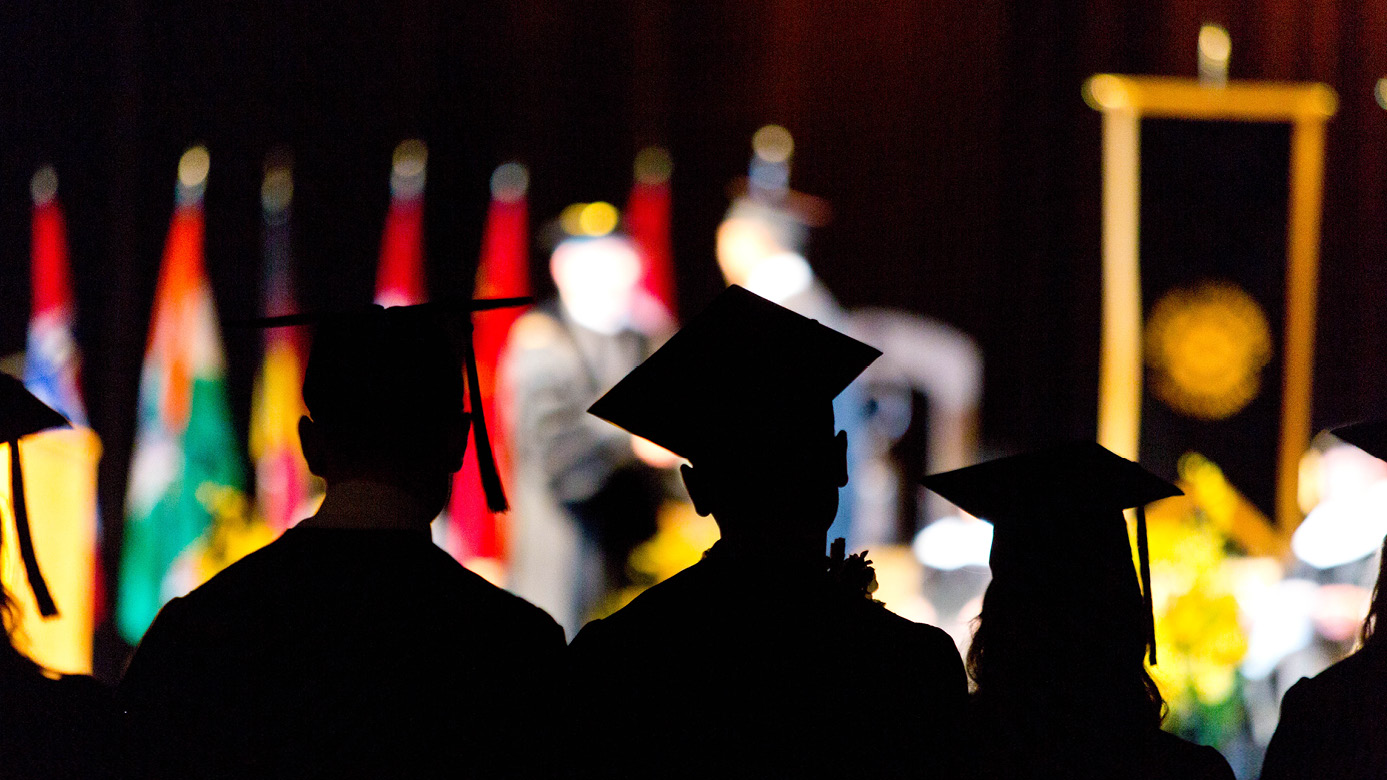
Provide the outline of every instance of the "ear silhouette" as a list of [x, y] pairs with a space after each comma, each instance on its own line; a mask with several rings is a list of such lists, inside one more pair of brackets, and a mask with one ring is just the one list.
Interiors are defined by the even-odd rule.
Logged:
[[708, 517], [712, 512], [711, 498], [708, 494], [709, 489], [703, 478], [702, 472], [696, 472], [693, 466], [689, 464], [685, 464], [680, 467], [681, 476], [696, 513], [700, 516]]

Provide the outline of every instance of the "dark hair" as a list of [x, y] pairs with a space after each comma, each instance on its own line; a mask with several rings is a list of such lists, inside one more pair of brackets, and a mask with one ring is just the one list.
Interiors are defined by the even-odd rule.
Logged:
[[8, 592], [0, 585], [0, 631], [3, 635], [0, 645], [0, 676], [8, 674], [37, 675], [43, 673], [44, 668], [26, 655], [13, 645], [11, 635], [17, 615], [16, 605]]
[[[1120, 604], [1111, 599], [1079, 605], [1091, 599], [1073, 599], [1031, 583], [1000, 583], [995, 579], [987, 588], [967, 655], [967, 670], [975, 686], [974, 699], [986, 708], [1077, 707], [1091, 714], [1103, 713], [1103, 722], [1115, 728], [1159, 728], [1166, 711], [1165, 701], [1145, 666], [1145, 622], [1139, 605]], [[1049, 718], [1047, 712], [1012, 712], [1017, 717]], [[1046, 594], [1046, 603], [1059, 605], [1047, 612], [1035, 594]]]
[[1375, 646], [1383, 642], [1376, 630], [1379, 620], [1387, 611], [1387, 594], [1383, 590], [1383, 581], [1387, 572], [1387, 539], [1385, 539], [1380, 553], [1379, 574], [1373, 592], [1370, 608], [1360, 630], [1360, 636], [1361, 646], [1365, 648], [1371, 645]]

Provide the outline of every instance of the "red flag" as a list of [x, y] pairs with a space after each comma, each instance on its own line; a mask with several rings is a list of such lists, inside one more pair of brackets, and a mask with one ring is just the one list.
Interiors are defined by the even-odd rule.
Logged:
[[[508, 297], [530, 295], [528, 243], [527, 171], [521, 164], [512, 162], [498, 167], [491, 178], [492, 196], [485, 225], [474, 297]], [[455, 477], [450, 514], [457, 544], [454, 551], [461, 561], [474, 563], [477, 558], [502, 560], [505, 550], [504, 534], [497, 517], [488, 510], [484, 495], [476, 487], [478, 480], [475, 442], [470, 439], [463, 466]], [[498, 361], [511, 326], [523, 313], [518, 308], [493, 311], [475, 320], [474, 343], [484, 411], [502, 479], [508, 474], [505, 421], [494, 412], [494, 391]]]
[[661, 306], [666, 319], [673, 321], [677, 313], [671, 232], [671, 204], [670, 177], [672, 166], [668, 152], [662, 148], [651, 146], [640, 151], [635, 161], [635, 175], [625, 212], [626, 228], [641, 257], [642, 265], [641, 290], [652, 300]]
[[384, 227], [374, 302], [384, 306], [411, 305], [426, 301], [423, 259], [423, 200], [427, 150], [422, 141], [406, 140], [395, 149], [391, 180], [392, 196]]

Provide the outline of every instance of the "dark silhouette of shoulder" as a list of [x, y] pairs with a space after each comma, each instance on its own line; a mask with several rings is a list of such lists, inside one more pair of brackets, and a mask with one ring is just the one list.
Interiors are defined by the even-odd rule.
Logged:
[[36, 668], [25, 663], [0, 678], [0, 776], [30, 780], [47, 780], [113, 777], [115, 708], [111, 691], [89, 676], [69, 675], [52, 678], [39, 673]]
[[[429, 541], [426, 532], [295, 528], [272, 544], [236, 563], [194, 592], [165, 606], [141, 643], [120, 688], [129, 723], [136, 763], [152, 774], [267, 776], [359, 776], [408, 770], [423, 777], [444, 773], [459, 765], [485, 768], [485, 775], [527, 774], [523, 753], [517, 761], [513, 722], [531, 706], [541, 713], [551, 704], [563, 646], [563, 632], [544, 612], [467, 571]], [[200, 747], [193, 755], [179, 746], [186, 740]], [[544, 723], [527, 718], [542, 733]]]
[[[966, 677], [954, 644], [942, 630], [902, 619], [864, 596], [843, 593], [820, 572], [793, 572], [706, 560], [651, 589], [611, 617], [588, 624], [570, 647], [575, 684], [587, 718], [577, 725], [581, 744], [594, 744], [594, 728], [623, 737], [621, 747], [580, 755], [580, 762], [592, 775], [633, 776], [654, 765], [671, 776], [907, 776], [929, 763], [920, 757], [944, 750], [966, 702]], [[669, 756], [679, 756], [678, 766], [668, 765]]]
[[1313, 678], [1303, 678], [1290, 688], [1283, 699], [1279, 724], [1267, 751], [1262, 776], [1267, 779], [1323, 777], [1348, 778], [1387, 778], [1387, 748], [1381, 736], [1382, 725], [1387, 722], [1387, 654], [1379, 648], [1370, 646], [1333, 665]]

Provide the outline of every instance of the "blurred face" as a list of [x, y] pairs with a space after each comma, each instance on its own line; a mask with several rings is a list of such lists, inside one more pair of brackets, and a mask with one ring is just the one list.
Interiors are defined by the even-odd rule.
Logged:
[[752, 272], [764, 259], [782, 251], [766, 228], [753, 220], [734, 217], [725, 220], [718, 228], [716, 239], [716, 253], [720, 268], [728, 284], [744, 285]]
[[564, 241], [558, 246], [551, 257], [551, 270], [562, 304], [580, 324], [600, 332], [614, 333], [625, 326], [630, 314], [634, 292], [640, 277], [641, 268], [639, 258], [629, 242], [619, 237]]

